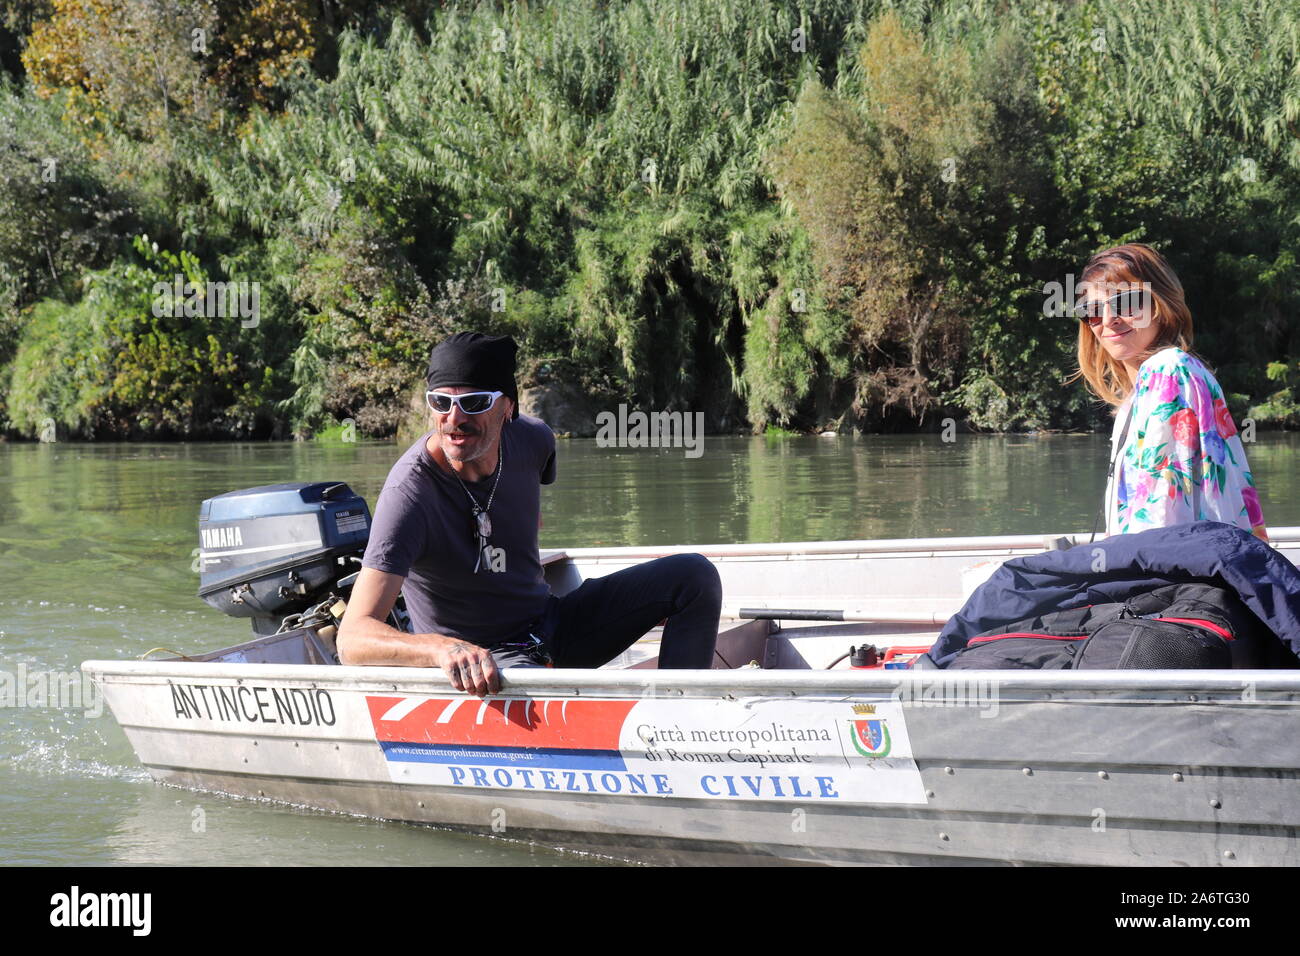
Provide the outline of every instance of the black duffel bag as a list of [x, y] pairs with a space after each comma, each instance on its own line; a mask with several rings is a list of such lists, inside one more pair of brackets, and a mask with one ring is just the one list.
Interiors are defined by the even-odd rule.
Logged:
[[1206, 583], [1183, 583], [1161, 587], [1121, 603], [1095, 605], [1044, 614], [976, 635], [948, 665], [948, 669], [1179, 669], [1269, 666], [1264, 646], [1270, 635], [1233, 592]]

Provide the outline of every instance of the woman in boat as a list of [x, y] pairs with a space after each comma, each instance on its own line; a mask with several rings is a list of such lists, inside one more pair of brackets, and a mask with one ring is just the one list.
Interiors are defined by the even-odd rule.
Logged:
[[1104, 250], [1090, 258], [1080, 277], [1074, 315], [1080, 320], [1078, 347], [1079, 370], [1070, 380], [1082, 376], [1093, 393], [1116, 409], [1104, 509], [1108, 536], [1205, 519], [1234, 524], [1268, 541], [1261, 508], [1241, 440], [1216, 378], [1192, 349], [1192, 320], [1179, 279], [1164, 258], [1150, 246], [1133, 243]]

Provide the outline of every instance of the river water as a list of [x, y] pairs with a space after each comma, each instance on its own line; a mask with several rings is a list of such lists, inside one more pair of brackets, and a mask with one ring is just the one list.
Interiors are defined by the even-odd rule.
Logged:
[[[1101, 435], [971, 436], [908, 435], [817, 438], [706, 438], [697, 458], [680, 449], [599, 448], [593, 439], [560, 441], [558, 482], [544, 489], [542, 547], [822, 540], [1069, 532], [1090, 529], [1104, 488], [1107, 442]], [[0, 444], [0, 680], [19, 682], [39, 671], [71, 675], [64, 703], [95, 703], [93, 695], [80, 696], [78, 667], [84, 659], [136, 658], [155, 646], [197, 653], [248, 639], [247, 623], [222, 616], [196, 598], [197, 511], [200, 500], [235, 489], [286, 481], [345, 480], [373, 506], [388, 470], [404, 449], [390, 442], [347, 444]], [[75, 706], [44, 706], [28, 693], [25, 707], [5, 706], [0, 755], [0, 862], [11, 864], [304, 864], [583, 865], [600, 861], [521, 843], [187, 792], [152, 784], [111, 715]], [[1273, 527], [1300, 525], [1300, 434], [1263, 433], [1247, 448], [1266, 520]]]

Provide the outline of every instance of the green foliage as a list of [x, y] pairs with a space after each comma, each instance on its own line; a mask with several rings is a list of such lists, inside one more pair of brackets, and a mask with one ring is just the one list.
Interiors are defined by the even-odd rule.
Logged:
[[312, 441], [323, 444], [346, 444], [355, 440], [355, 433], [352, 427], [345, 423], [335, 425], [324, 428], [312, 435]]
[[[399, 23], [383, 43], [345, 34], [336, 77], [328, 84], [303, 81], [281, 115], [260, 115], [243, 141], [242, 163], [199, 163], [218, 209], [253, 229], [328, 248], [361, 222], [368, 233], [384, 238], [393, 276], [409, 266], [430, 290], [475, 280], [504, 294], [506, 312], [495, 320], [512, 327], [528, 355], [577, 359], [583, 387], [658, 407], [728, 408], [741, 384], [745, 328], [771, 292], [755, 287], [755, 275], [770, 281], [774, 261], [756, 256], [788, 242], [793, 223], [775, 220], [760, 161], [793, 88], [817, 66], [817, 57], [790, 50], [794, 30], [817, 23], [824, 51], [862, 18], [865, 5], [813, 2], [782, 10], [751, 0], [740, 4], [575, 5], [565, 11], [482, 4], [439, 10], [427, 42]], [[351, 407], [378, 429], [390, 423], [398, 390], [352, 378], [326, 404]], [[388, 323], [348, 306], [360, 319], [355, 333], [370, 342], [383, 337]], [[336, 335], [315, 352], [328, 365], [343, 342]], [[447, 318], [464, 326], [475, 314], [466, 306]], [[440, 328], [426, 321], [425, 349]]]
[[[48, 418], [78, 437], [137, 438], [150, 435], [177, 438], [251, 435], [268, 430], [267, 405], [279, 384], [273, 363], [265, 362], [267, 330], [262, 322], [246, 328], [230, 303], [218, 315], [206, 303], [215, 278], [187, 251], [175, 254], [140, 236], [133, 243], [137, 256], [85, 276], [88, 293], [74, 306], [52, 298], [39, 303], [22, 329], [11, 371], [9, 414], [12, 429], [34, 438]], [[172, 294], [178, 283], [182, 296]]]
[[[128, 202], [102, 179], [79, 140], [60, 124], [58, 106], [20, 93], [10, 82], [0, 77], [0, 289], [0, 308], [20, 309], [49, 294], [73, 295], [82, 270], [104, 265], [122, 240], [131, 221]], [[0, 365], [7, 358], [0, 344]]]
[[[1034, 319], [1028, 288], [1033, 268], [1047, 253], [1044, 229], [1031, 226], [1053, 211], [1044, 202], [1049, 174], [1029, 148], [1043, 122], [1027, 75], [1033, 74], [1029, 50], [1011, 33], [997, 33], [972, 50], [936, 40], [929, 49], [923, 37], [890, 12], [873, 24], [856, 76], [836, 94], [813, 80], [799, 95], [791, 136], [772, 157], [774, 175], [809, 234], [829, 308], [844, 317], [842, 337], [831, 346], [846, 351], [852, 390], [844, 396], [860, 426], [876, 427], [892, 410], [913, 421], [953, 401], [982, 427], [1044, 426], [1053, 411], [1043, 373], [1064, 362], [1057, 332]], [[841, 369], [830, 369], [831, 387], [847, 376]]]
[[765, 428], [763, 433], [766, 438], [774, 440], [789, 437], [795, 437], [799, 435], [799, 432], [777, 426], [769, 423]]
[[1272, 362], [1267, 366], [1266, 375], [1271, 384], [1283, 386], [1268, 396], [1264, 402], [1250, 408], [1248, 416], [1258, 422], [1273, 424], [1288, 428], [1300, 427], [1300, 362], [1287, 363], [1283, 362]]
[[90, 132], [113, 127], [145, 140], [168, 135], [175, 116], [206, 123], [220, 107], [220, 93], [206, 81], [201, 62], [207, 37], [215, 37], [218, 20], [214, 0], [52, 0], [51, 16], [34, 24], [22, 60], [40, 95], [64, 94], [70, 120]]
[[97, 302], [89, 297], [70, 307], [59, 300], [44, 300], [31, 309], [25, 317], [14, 358], [9, 368], [6, 392], [8, 427], [28, 437], [39, 437], [52, 427], [55, 434], [83, 434], [95, 418], [97, 409], [109, 389], [105, 373], [95, 360], [102, 354]]
[[[1074, 365], [1074, 328], [1043, 316], [1041, 286], [1076, 272], [1090, 253], [1119, 241], [1149, 241], [1164, 250], [1184, 279], [1197, 324], [1198, 342], [1233, 385], [1257, 394], [1266, 386], [1259, 374], [1270, 357], [1300, 352], [1296, 271], [1296, 129], [1300, 90], [1294, 82], [1300, 15], [1283, 4], [1219, 4], [1186, 17], [1181, 3], [1154, 3], [1151, 22], [1120, 1], [1080, 5], [970, 2], [940, 4], [883, 15], [873, 25], [860, 70], [841, 78], [835, 93], [813, 86], [800, 96], [793, 133], [773, 159], [776, 177], [812, 238], [823, 287], [846, 316], [859, 415], [904, 403], [910, 419], [954, 405], [976, 428], [1073, 427], [1098, 421], [1081, 386], [1061, 388]], [[944, 155], [954, 162], [952, 187], [944, 192], [930, 165]], [[1240, 334], [1243, 315], [1253, 334]]]
[[[47, 419], [84, 436], [329, 435], [349, 418], [363, 435], [388, 436], [405, 420], [431, 344], [467, 327], [514, 335], [522, 345], [521, 380], [551, 376], [602, 401], [706, 411], [710, 428], [914, 428], [947, 414], [984, 429], [1081, 428], [1104, 420], [1080, 382], [1070, 385], [1077, 328], [1044, 314], [1044, 284], [1065, 281], [1097, 249], [1133, 239], [1160, 247], [1183, 279], [1196, 322], [1196, 341], [1229, 392], [1262, 423], [1296, 424], [1294, 366], [1300, 351], [1300, 11], [1281, 0], [1051, 2], [1047, 0], [680, 0], [434, 3], [430, 0], [88, 0], [4, 5], [7, 27], [27, 32], [28, 85], [0, 87], [0, 382], [7, 381], [9, 430], [33, 436]], [[153, 286], [178, 274], [257, 281], [263, 294], [258, 326], [153, 314]], [[184, 45], [195, 22], [211, 30], [210, 57]], [[57, 180], [33, 175], [54, 156]]]

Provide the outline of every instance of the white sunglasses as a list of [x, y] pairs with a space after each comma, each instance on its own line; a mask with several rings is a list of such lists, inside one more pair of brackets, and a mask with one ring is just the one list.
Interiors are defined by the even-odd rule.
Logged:
[[432, 410], [440, 414], [448, 414], [454, 405], [467, 415], [483, 414], [491, 409], [499, 398], [503, 397], [504, 393], [500, 391], [487, 391], [463, 393], [458, 395], [436, 391], [426, 391], [426, 401]]

